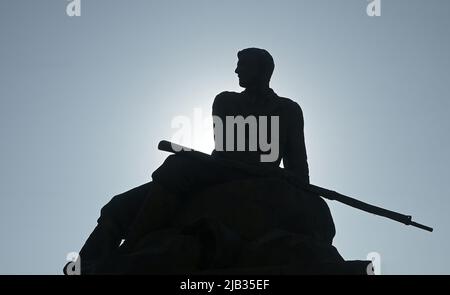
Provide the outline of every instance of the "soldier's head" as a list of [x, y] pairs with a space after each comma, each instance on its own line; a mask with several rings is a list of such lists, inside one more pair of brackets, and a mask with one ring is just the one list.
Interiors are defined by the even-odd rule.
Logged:
[[235, 71], [239, 78], [239, 82], [240, 86], [245, 88], [258, 87], [265, 86], [263, 87], [268, 87], [272, 74], [274, 70], [274, 61], [271, 55], [266, 50], [257, 48], [248, 48], [242, 50], [237, 53], [238, 59], [237, 67]]

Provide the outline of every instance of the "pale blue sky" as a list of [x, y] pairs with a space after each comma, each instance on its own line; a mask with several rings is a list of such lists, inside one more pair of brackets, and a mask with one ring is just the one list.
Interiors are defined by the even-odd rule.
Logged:
[[381, 272], [387, 274], [448, 274], [450, 240], [448, 234], [450, 202], [449, 170], [450, 130], [450, 34], [450, 0], [382, 0], [381, 17], [367, 17], [365, 0], [328, 1], [322, 0], [263, 1], [259, 0], [133, 0], [82, 0], [82, 16], [70, 18], [65, 13], [66, 0], [0, 0], [0, 232], [2, 239], [0, 250], [0, 274], [60, 274], [67, 253], [79, 250], [96, 223], [100, 208], [113, 196], [150, 180], [153, 172], [167, 155], [156, 150], [158, 141], [172, 137], [171, 120], [176, 115], [192, 115], [194, 106], [209, 112], [214, 96], [224, 90], [240, 90], [234, 72], [237, 50], [252, 46], [266, 48], [274, 57], [276, 65], [272, 87], [280, 95], [292, 98], [302, 106], [305, 118], [305, 132], [312, 183], [342, 192], [371, 203], [412, 215], [418, 221], [436, 228], [432, 234], [330, 202], [337, 229], [335, 245], [346, 259], [365, 259], [368, 252], [377, 251], [381, 256]]

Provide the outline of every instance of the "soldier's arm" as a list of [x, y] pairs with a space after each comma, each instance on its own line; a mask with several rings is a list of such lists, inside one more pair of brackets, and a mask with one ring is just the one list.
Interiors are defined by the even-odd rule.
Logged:
[[[213, 120], [215, 120], [214, 117], [219, 118], [221, 119], [223, 124], [225, 124], [225, 117], [223, 107], [223, 100], [226, 95], [226, 92], [222, 92], [216, 96], [212, 105], [212, 112]], [[223, 152], [224, 151], [216, 151], [216, 147], [212, 152], [213, 157], [214, 156], [221, 156]], [[224, 126], [222, 126], [222, 147], [224, 147], [225, 141], [224, 143], [225, 138], [224, 134], [225, 134]], [[214, 131], [214, 140], [217, 147], [217, 142], [218, 138], [216, 138], [216, 126], [213, 125]]]
[[283, 156], [283, 162], [284, 168], [300, 177], [307, 183], [309, 183], [309, 170], [307, 160], [307, 155], [304, 134], [304, 121], [302, 109], [297, 103], [293, 102], [289, 107], [287, 122], [288, 122], [288, 137], [284, 155]]
[[223, 93], [218, 94], [215, 98], [212, 105], [212, 115], [215, 116], [219, 116], [220, 118], [222, 111], [222, 100], [225, 94], [225, 92], [221, 92]]

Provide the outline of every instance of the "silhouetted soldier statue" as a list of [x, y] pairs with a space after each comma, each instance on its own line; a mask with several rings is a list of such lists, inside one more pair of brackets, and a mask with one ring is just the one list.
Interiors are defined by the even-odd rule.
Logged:
[[[248, 116], [272, 118], [276, 115], [279, 119], [278, 138], [277, 154], [270, 162], [261, 162], [261, 155], [269, 153], [258, 146], [257, 150], [249, 150], [249, 132], [246, 133], [245, 151], [236, 151], [236, 140], [232, 149], [213, 150], [211, 160], [203, 161], [177, 154], [169, 156], [165, 161], [152, 175], [152, 181], [116, 196], [102, 208], [98, 224], [88, 239], [80, 252], [83, 273], [90, 273], [91, 262], [105, 259], [118, 248], [123, 238], [126, 242], [120, 248], [131, 248], [138, 240], [142, 234], [166, 226], [176, 211], [175, 201], [186, 194], [210, 186], [235, 180], [254, 177], [251, 173], [237, 170], [218, 164], [221, 159], [230, 159], [262, 166], [266, 165], [278, 167], [282, 159], [284, 168], [299, 176], [305, 183], [309, 183], [309, 175], [303, 129], [304, 125], [302, 110], [297, 103], [287, 98], [280, 97], [270, 88], [269, 84], [274, 68], [273, 58], [265, 49], [249, 48], [238, 52], [238, 62], [235, 72], [239, 78], [239, 85], [245, 89], [242, 93], [230, 92], [223, 92], [216, 96], [212, 109], [212, 114], [223, 121], [224, 132], [222, 133], [223, 147], [227, 147], [226, 128], [227, 117], [241, 116], [246, 119]], [[274, 139], [273, 130], [268, 130], [268, 140]], [[159, 204], [158, 210], [151, 208], [155, 203]], [[218, 139], [219, 134], [214, 135], [217, 143]], [[330, 235], [334, 235], [334, 226]], [[257, 124], [261, 123], [258, 119]]]

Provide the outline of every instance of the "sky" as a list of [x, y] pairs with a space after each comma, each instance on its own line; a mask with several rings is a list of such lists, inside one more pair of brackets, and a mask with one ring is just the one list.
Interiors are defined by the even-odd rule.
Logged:
[[[164, 160], [167, 154], [157, 150], [158, 141], [173, 137], [172, 120], [178, 116], [193, 117], [195, 107], [208, 117], [214, 96], [223, 91], [241, 91], [235, 72], [237, 50], [249, 47], [266, 48], [274, 58], [276, 68], [270, 85], [279, 95], [293, 99], [302, 107], [305, 120], [305, 134], [311, 183], [332, 189], [370, 203], [413, 216], [414, 220], [433, 227], [436, 231], [430, 233], [328, 201], [337, 229], [334, 245], [346, 260], [364, 260], [371, 251], [379, 254], [382, 274], [449, 274], [450, 220], [449, 152], [450, 148], [450, 33], [450, 0], [381, 0], [381, 16], [370, 17], [366, 12], [367, 0], [332, 1], [328, 0], [150, 0], [81, 0], [81, 16], [69, 17], [66, 13], [67, 0], [0, 0], [0, 236], [0, 274], [61, 274], [68, 253], [79, 250], [95, 226], [101, 208], [114, 196], [151, 180], [151, 174]], [[208, 153], [213, 148], [209, 132], [201, 132], [193, 146]]]

